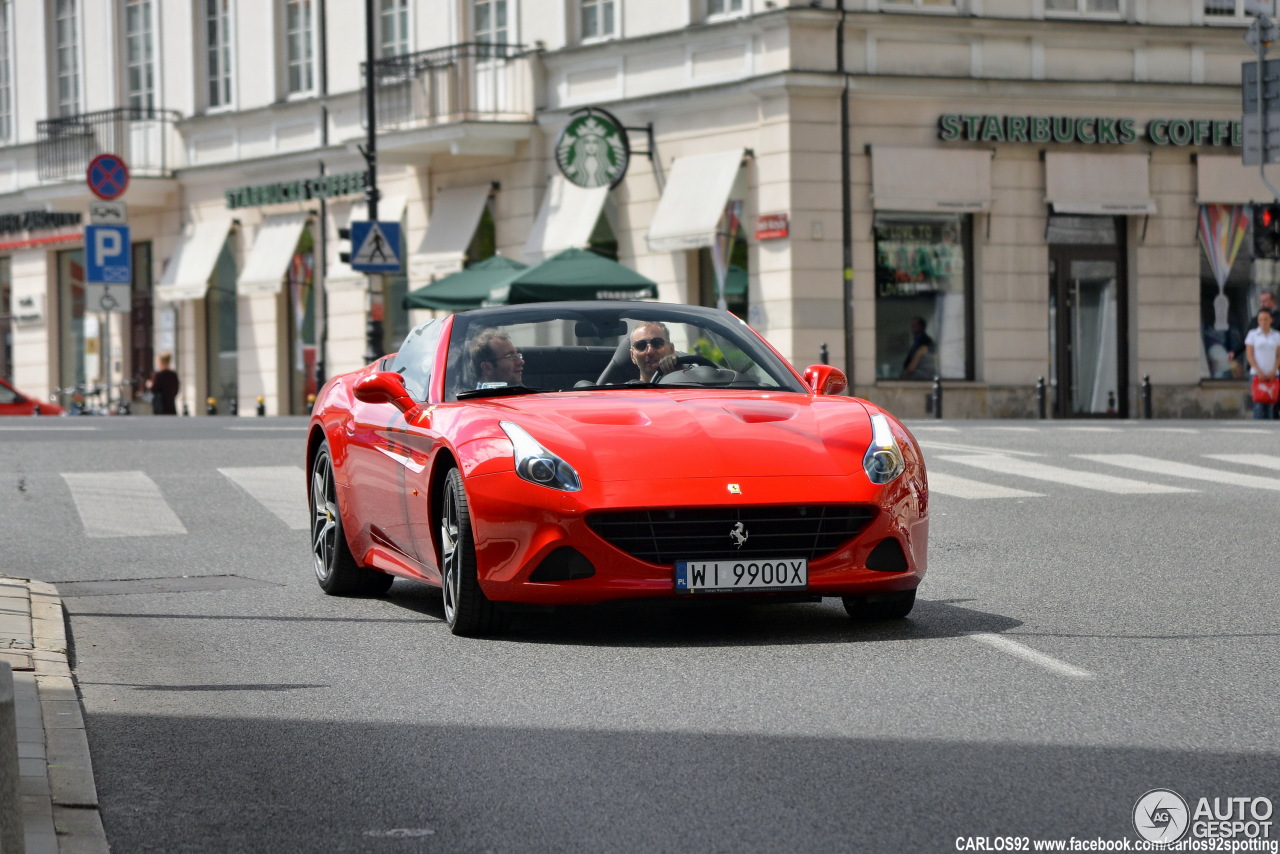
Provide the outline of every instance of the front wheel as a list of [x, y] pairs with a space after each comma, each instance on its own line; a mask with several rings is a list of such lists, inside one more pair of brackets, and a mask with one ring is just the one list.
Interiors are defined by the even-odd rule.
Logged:
[[466, 636], [499, 633], [503, 627], [503, 622], [493, 603], [486, 598], [478, 583], [475, 548], [468, 503], [460, 471], [453, 468], [448, 474], [444, 490], [440, 526], [440, 548], [443, 606], [446, 623], [454, 634]]
[[858, 621], [881, 621], [902, 619], [908, 616], [915, 603], [916, 591], [913, 590], [859, 597], [846, 596], [842, 598], [846, 611], [851, 618]]
[[344, 533], [337, 498], [332, 459], [328, 443], [324, 442], [319, 449], [312, 464], [310, 498], [312, 548], [315, 572], [320, 586], [329, 595], [379, 595], [386, 592], [394, 580], [389, 574], [362, 568], [352, 555]]

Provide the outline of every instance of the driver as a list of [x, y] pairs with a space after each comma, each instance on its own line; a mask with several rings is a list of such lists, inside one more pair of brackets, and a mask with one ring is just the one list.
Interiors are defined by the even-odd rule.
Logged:
[[653, 382], [662, 374], [668, 373], [675, 369], [678, 357], [669, 332], [665, 324], [655, 321], [639, 323], [630, 335], [630, 357], [639, 370], [641, 382]]
[[478, 388], [491, 387], [495, 384], [520, 385], [525, 361], [505, 330], [490, 328], [483, 331], [471, 340], [469, 347], [469, 359]]

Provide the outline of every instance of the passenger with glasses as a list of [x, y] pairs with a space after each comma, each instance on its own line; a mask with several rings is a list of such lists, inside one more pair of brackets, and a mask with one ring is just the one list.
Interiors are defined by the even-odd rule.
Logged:
[[678, 358], [669, 331], [665, 324], [656, 321], [640, 322], [630, 334], [630, 357], [640, 372], [640, 382], [654, 382], [663, 374], [669, 373], [676, 368]]
[[479, 333], [469, 344], [469, 363], [478, 388], [491, 388], [505, 385], [510, 386], [521, 385], [525, 361], [505, 330], [490, 328]]

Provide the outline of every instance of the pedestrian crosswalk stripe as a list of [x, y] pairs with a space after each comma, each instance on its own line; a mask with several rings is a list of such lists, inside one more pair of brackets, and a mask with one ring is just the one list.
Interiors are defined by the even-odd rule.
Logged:
[[992, 454], [967, 456], [955, 455], [944, 455], [939, 459], [976, 467], [987, 471], [1014, 475], [1118, 494], [1148, 494], [1193, 492], [1197, 490], [1168, 486], [1091, 472], [1061, 468], [1030, 460]]
[[1090, 455], [1073, 455], [1080, 458], [1147, 472], [1227, 484], [1234, 486], [1249, 487], [1276, 491], [1280, 491], [1280, 479], [1226, 471], [1132, 454], [1094, 454]]
[[1044, 497], [1040, 494], [992, 484], [935, 471], [929, 471], [928, 476], [929, 492], [966, 499]]
[[154, 481], [141, 471], [93, 472], [61, 473], [68, 485], [87, 536], [105, 538], [186, 534], [187, 529], [166, 502]]
[[1276, 470], [1280, 471], [1280, 456], [1276, 456], [1260, 454], [1207, 454], [1203, 456], [1208, 458], [1250, 467]]
[[253, 467], [219, 468], [219, 472], [236, 484], [280, 519], [291, 529], [306, 530], [309, 526], [305, 473], [300, 466], [278, 466], [274, 467]]

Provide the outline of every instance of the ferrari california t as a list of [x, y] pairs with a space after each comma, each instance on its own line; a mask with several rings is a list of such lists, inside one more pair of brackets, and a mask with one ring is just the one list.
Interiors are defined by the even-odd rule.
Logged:
[[840, 597], [854, 619], [900, 619], [910, 612], [926, 568], [928, 494], [924, 462], [917, 442], [900, 421], [867, 401], [841, 395], [847, 378], [831, 365], [812, 365], [800, 373], [747, 325], [726, 311], [662, 303], [597, 301], [487, 307], [427, 321], [411, 330], [398, 352], [326, 383], [315, 401], [306, 448], [314, 567], [321, 589], [332, 595], [383, 594], [396, 576], [441, 587], [444, 618], [455, 634], [480, 635], [501, 632], [514, 605], [588, 604], [623, 598], [708, 597], [787, 601]]

